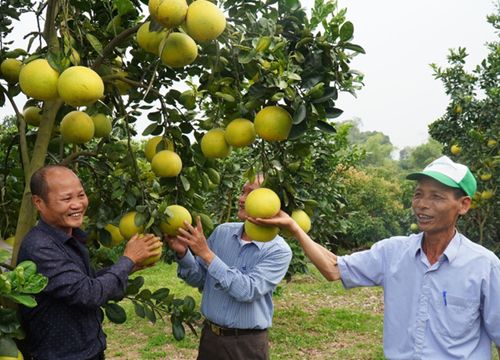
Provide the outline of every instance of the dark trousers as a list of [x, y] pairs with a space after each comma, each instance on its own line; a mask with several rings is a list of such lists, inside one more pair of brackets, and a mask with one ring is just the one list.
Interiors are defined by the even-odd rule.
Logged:
[[269, 352], [268, 331], [266, 330], [238, 335], [227, 336], [221, 335], [217, 335], [206, 326], [204, 326], [201, 336], [197, 360], [269, 360]]
[[[105, 357], [104, 352], [102, 352], [93, 357], [87, 360], [105, 360]], [[38, 358], [27, 355], [25, 358], [25, 360], [38, 360], [36, 359]]]

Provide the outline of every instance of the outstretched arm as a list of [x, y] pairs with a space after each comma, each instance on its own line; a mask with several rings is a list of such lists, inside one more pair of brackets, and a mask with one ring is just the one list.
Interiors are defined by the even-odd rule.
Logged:
[[278, 226], [291, 232], [300, 244], [306, 255], [318, 269], [325, 278], [330, 281], [335, 281], [340, 279], [340, 273], [337, 264], [337, 256], [321, 245], [313, 241], [299, 226], [290, 216], [283, 211], [280, 211], [275, 217], [267, 219], [256, 218], [247, 218], [256, 224]]

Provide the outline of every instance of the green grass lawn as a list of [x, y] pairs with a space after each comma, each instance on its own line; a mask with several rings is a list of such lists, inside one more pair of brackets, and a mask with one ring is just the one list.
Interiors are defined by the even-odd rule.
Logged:
[[[316, 270], [311, 267], [311, 273], [294, 277], [291, 282], [281, 284], [274, 296], [275, 311], [273, 326], [270, 331], [271, 359], [313, 359], [372, 360], [383, 359], [382, 340], [383, 307], [382, 292], [381, 288], [362, 288], [345, 291], [339, 282], [332, 283], [325, 281]], [[108, 339], [107, 359], [162, 359], [196, 359], [198, 338], [188, 330], [186, 338], [179, 342], [174, 340], [168, 320], [164, 323], [160, 320], [153, 326], [149, 321], [137, 317], [130, 302], [122, 301], [122, 305], [126, 308], [128, 319], [124, 324], [118, 325], [106, 322], [104, 326]], [[201, 297], [199, 292], [183, 283], [176, 275], [176, 265], [159, 264], [140, 273], [146, 280], [146, 286], [151, 289], [167, 287], [178, 297], [189, 295], [195, 298], [198, 307]]]

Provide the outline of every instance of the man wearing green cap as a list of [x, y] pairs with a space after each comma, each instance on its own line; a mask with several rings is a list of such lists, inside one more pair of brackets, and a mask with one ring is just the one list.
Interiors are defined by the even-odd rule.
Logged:
[[357, 252], [346, 256], [337, 256], [315, 242], [284, 212], [271, 219], [249, 219], [258, 224], [277, 225], [293, 233], [307, 255], [325, 278], [331, 281], [340, 279], [345, 288], [364, 286], [382, 286], [384, 290], [384, 354], [389, 359], [491, 359], [491, 341], [495, 344], [500, 355], [500, 259], [492, 252], [468, 239], [456, 229], [457, 218], [466, 214], [471, 204], [471, 198], [476, 190], [476, 180], [468, 168], [444, 156], [430, 163], [422, 172], [407, 175], [408, 179], [417, 181], [412, 201], [412, 208], [421, 233], [408, 236], [397, 236], [377, 242], [369, 250]]

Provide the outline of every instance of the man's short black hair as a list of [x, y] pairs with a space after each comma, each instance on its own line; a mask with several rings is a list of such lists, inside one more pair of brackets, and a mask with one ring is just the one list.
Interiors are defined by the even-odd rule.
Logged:
[[52, 170], [59, 168], [62, 169], [68, 169], [67, 167], [60, 165], [47, 165], [40, 168], [33, 173], [30, 180], [30, 188], [32, 196], [35, 195], [39, 197], [46, 202], [48, 201], [48, 193], [49, 191], [46, 179], [46, 174]]

